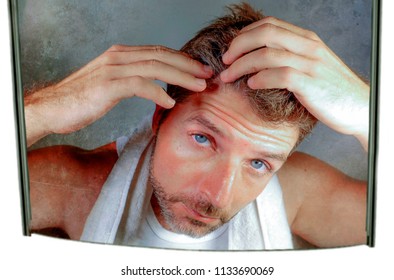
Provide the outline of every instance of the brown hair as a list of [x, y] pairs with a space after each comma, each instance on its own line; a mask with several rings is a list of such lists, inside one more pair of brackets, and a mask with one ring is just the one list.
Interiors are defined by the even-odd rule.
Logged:
[[[207, 88], [213, 87], [216, 83], [220, 82], [219, 74], [228, 67], [222, 61], [222, 56], [227, 50], [231, 42], [237, 35], [241, 29], [265, 17], [260, 11], [254, 10], [249, 4], [243, 3], [238, 5], [232, 5], [228, 7], [229, 13], [226, 15], [215, 20], [208, 26], [203, 29], [193, 38], [182, 47], [181, 51], [187, 54], [192, 58], [205, 64], [210, 66], [213, 70], [214, 74], [207, 82]], [[263, 121], [275, 125], [286, 123], [286, 124], [298, 126], [300, 130], [299, 138], [297, 144], [311, 131], [316, 122], [316, 120], [297, 99], [294, 94], [286, 89], [266, 89], [252, 90], [247, 85], [247, 81], [250, 75], [246, 75], [231, 84], [237, 91], [245, 95], [254, 111], [261, 117]], [[166, 92], [178, 103], [184, 102], [191, 93], [191, 92], [183, 88], [169, 84]]]

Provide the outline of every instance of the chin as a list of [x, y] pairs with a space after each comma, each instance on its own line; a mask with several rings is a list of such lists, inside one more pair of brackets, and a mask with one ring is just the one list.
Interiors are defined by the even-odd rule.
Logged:
[[219, 228], [224, 225], [223, 224], [223, 223], [216, 224], [214, 225], [210, 225], [197, 220], [190, 218], [186, 217], [182, 219], [172, 218], [172, 220], [167, 221], [167, 223], [172, 231], [176, 233], [181, 234], [187, 235], [194, 238], [199, 238], [203, 237]]

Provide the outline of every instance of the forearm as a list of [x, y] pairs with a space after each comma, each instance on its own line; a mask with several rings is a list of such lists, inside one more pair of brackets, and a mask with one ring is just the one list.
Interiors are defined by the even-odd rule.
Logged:
[[[353, 117], [353, 121], [354, 125], [352, 134], [360, 143], [365, 151], [368, 152], [369, 138], [369, 121], [370, 117], [369, 108], [369, 96], [370, 88], [365, 82], [360, 88], [358, 92], [360, 92], [360, 98], [353, 101], [355, 103], [359, 105], [354, 107], [356, 108], [349, 107], [351, 113], [349, 116]], [[341, 130], [339, 127], [338, 131], [341, 132]], [[349, 127], [348, 130], [352, 130]]]
[[42, 138], [50, 134], [49, 130], [46, 123], [49, 118], [45, 115], [46, 111], [39, 108], [41, 106], [34, 101], [34, 97], [29, 96], [25, 98], [24, 110], [25, 116], [26, 138], [28, 148], [29, 147]]

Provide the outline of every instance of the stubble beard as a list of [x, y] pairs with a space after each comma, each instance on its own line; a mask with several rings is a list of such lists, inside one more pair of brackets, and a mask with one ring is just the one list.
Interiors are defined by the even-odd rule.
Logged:
[[[225, 210], [217, 208], [210, 203], [204, 196], [196, 194], [186, 194], [182, 193], [168, 194], [158, 179], [154, 175], [153, 168], [156, 140], [155, 138], [153, 144], [153, 149], [150, 160], [148, 184], [152, 187], [154, 196], [160, 208], [160, 214], [164, 219], [170, 231], [181, 234], [184, 234], [196, 238], [202, 237], [214, 231], [229, 221], [232, 217]], [[182, 203], [187, 207], [194, 210], [203, 215], [214, 217], [218, 217], [218, 223], [214, 225], [207, 224], [203, 222], [187, 217], [177, 217], [172, 209], [172, 205], [177, 203]]]

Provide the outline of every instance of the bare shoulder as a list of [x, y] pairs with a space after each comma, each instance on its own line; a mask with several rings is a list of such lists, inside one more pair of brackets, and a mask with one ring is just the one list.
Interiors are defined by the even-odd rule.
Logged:
[[365, 235], [366, 183], [352, 178], [326, 163], [312, 156], [299, 152], [295, 152], [288, 160], [278, 173], [279, 179], [283, 190], [283, 194], [289, 223], [294, 233], [302, 237], [313, 244], [320, 246], [338, 246], [363, 243]]
[[47, 228], [59, 228], [63, 230], [73, 239], [78, 239], [82, 231], [84, 223], [100, 192], [101, 188], [110, 172], [117, 159], [116, 145], [112, 143], [93, 150], [85, 150], [71, 146], [60, 146], [46, 147], [28, 152], [28, 163], [29, 171], [32, 218], [31, 226], [32, 230], [37, 230]]
[[282, 189], [285, 202], [288, 219], [290, 225], [292, 224], [305, 196], [305, 192], [306, 186], [305, 186], [307, 174], [311, 172], [310, 168], [317, 166], [313, 164], [321, 164], [318, 160], [304, 153], [294, 152], [288, 159], [279, 171], [278, 175]]

